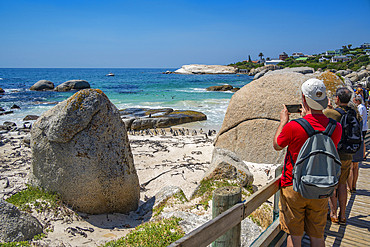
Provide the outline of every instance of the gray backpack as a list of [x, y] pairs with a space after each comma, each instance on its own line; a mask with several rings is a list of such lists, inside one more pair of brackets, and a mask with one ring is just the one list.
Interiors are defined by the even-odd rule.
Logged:
[[326, 198], [331, 196], [338, 182], [341, 171], [341, 162], [336, 148], [331, 138], [336, 126], [337, 122], [329, 117], [329, 123], [324, 132], [314, 130], [307, 120], [300, 118], [300, 119], [293, 120], [297, 122], [305, 129], [309, 137], [300, 150], [295, 165], [291, 156], [291, 160], [293, 167], [293, 187], [294, 191], [299, 192], [304, 198], [311, 199], [319, 199]]

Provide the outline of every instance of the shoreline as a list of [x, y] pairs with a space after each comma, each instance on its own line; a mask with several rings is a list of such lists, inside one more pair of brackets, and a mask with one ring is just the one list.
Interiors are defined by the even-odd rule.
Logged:
[[6, 91], [0, 98], [1, 106], [8, 111], [14, 103], [22, 108], [15, 109], [13, 114], [0, 116], [0, 121], [12, 121], [20, 125], [25, 116], [34, 114], [40, 116], [57, 103], [67, 99], [77, 91], [60, 92], [52, 91], [33, 91], [29, 90], [38, 80], [48, 80], [58, 85], [69, 80], [78, 79], [86, 80], [90, 84], [91, 88], [100, 89], [107, 95], [109, 99], [118, 109], [137, 108], [171, 108], [175, 110], [189, 110], [201, 112], [206, 115], [208, 120], [197, 125], [188, 126], [184, 128], [207, 128], [217, 129], [221, 126], [230, 100], [233, 94], [229, 92], [209, 92], [205, 89], [211, 86], [227, 84], [240, 88], [251, 81], [249, 77], [238, 77], [234, 75], [169, 75], [161, 74], [165, 69], [116, 69], [114, 77], [106, 77], [107, 72], [102, 69], [14, 69], [0, 69], [0, 77], [4, 79], [0, 81], [0, 87]]

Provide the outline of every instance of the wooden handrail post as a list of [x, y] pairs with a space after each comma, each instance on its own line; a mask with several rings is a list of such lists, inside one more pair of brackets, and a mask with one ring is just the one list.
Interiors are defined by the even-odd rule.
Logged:
[[[273, 221], [275, 221], [279, 216], [279, 208], [278, 203], [279, 205], [280, 189], [279, 191], [275, 193], [274, 198], [274, 202], [273, 217]], [[276, 168], [275, 173], [275, 178], [280, 176], [282, 174], [283, 166], [284, 165], [280, 165], [280, 166]]]
[[[280, 176], [271, 181], [249, 197], [245, 202], [238, 203], [219, 215], [215, 218], [209, 221], [186, 235], [180, 239], [168, 246], [170, 247], [206, 247], [218, 238], [240, 223], [244, 219], [250, 215], [254, 210], [267, 200], [279, 190]], [[240, 239], [240, 234], [237, 239], [241, 240]]]
[[[235, 205], [241, 201], [241, 188], [234, 186], [227, 186], [216, 189], [213, 193], [212, 210], [212, 217], [214, 218]], [[241, 222], [227, 232], [212, 243], [212, 247], [237, 247], [241, 246]]]

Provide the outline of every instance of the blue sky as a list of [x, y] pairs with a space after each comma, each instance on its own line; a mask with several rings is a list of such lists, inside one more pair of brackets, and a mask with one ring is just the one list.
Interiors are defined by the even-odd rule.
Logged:
[[370, 0], [360, 0], [346, 1], [342, 0], [280, 1], [265, 1], [261, 0], [249, 1], [155, 1], [75, 0], [71, 1], [65, 0], [0, 0], [0, 68], [178, 68], [185, 64], [227, 64], [245, 60], [251, 55], [252, 59], [257, 59], [260, 51], [267, 57], [277, 57], [283, 50], [290, 55], [294, 52], [309, 54], [319, 53], [351, 44], [356, 47], [364, 43], [370, 43]]

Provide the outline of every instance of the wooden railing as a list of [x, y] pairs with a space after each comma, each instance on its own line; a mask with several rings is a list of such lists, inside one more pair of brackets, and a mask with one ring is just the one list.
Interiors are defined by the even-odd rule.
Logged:
[[[169, 247], [182, 246], [180, 247], [206, 246], [208, 245], [217, 239], [239, 223], [248, 216], [263, 203], [273, 195], [275, 194], [274, 203], [274, 222], [249, 246], [253, 247], [262, 246], [280, 246], [285, 241], [287, 234], [280, 230], [279, 224], [278, 209], [277, 207], [279, 199], [279, 182], [281, 175], [282, 165], [277, 169], [276, 178], [251, 196], [244, 202], [237, 204], [220, 215], [194, 230], [175, 242], [168, 246]], [[368, 131], [365, 137], [365, 146], [370, 145], [370, 131]]]
[[[273, 180], [258, 191], [250, 196], [246, 201], [237, 204], [215, 218], [209, 221], [186, 235], [182, 238], [168, 246], [170, 247], [180, 246], [183, 247], [206, 246], [208, 245], [217, 239], [239, 223], [248, 216], [263, 203], [280, 190], [279, 189], [280, 175]], [[276, 219], [257, 240], [250, 246], [268, 246], [280, 232], [279, 223], [278, 219]]]

